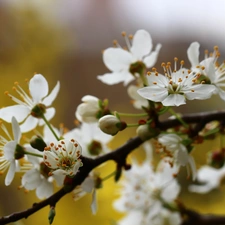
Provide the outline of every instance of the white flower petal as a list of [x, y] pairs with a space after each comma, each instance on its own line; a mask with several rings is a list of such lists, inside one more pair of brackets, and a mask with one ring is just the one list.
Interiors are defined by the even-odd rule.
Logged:
[[187, 51], [188, 58], [190, 62], [192, 67], [197, 67], [195, 66], [199, 65], [199, 50], [200, 44], [197, 42], [192, 42]]
[[145, 64], [147, 68], [149, 68], [155, 65], [156, 62], [159, 54], [159, 52], [162, 46], [161, 44], [157, 44], [155, 51], [151, 52], [151, 54], [149, 56], [145, 57], [143, 61]]
[[33, 190], [37, 188], [40, 184], [42, 180], [41, 177], [40, 172], [35, 168], [34, 168], [30, 170], [25, 173], [22, 178], [22, 184], [25, 188], [25, 189], [29, 190]]
[[98, 209], [97, 204], [97, 195], [96, 190], [95, 188], [92, 194], [92, 201], [91, 206], [92, 214], [94, 214], [94, 216], [97, 212], [97, 207]]
[[30, 113], [30, 109], [26, 106], [22, 105], [12, 105], [14, 106], [10, 106], [0, 109], [0, 118], [7, 122], [11, 123], [12, 117], [14, 116], [18, 122], [22, 122], [28, 115]]
[[6, 160], [10, 161], [14, 161], [15, 157], [14, 159], [15, 148], [16, 150], [17, 141], [9, 141], [8, 144], [7, 142], [3, 148], [4, 150], [4, 155]]
[[38, 123], [38, 119], [30, 115], [31, 116], [28, 116], [24, 123], [20, 126], [20, 128], [22, 133], [26, 133], [26, 132], [30, 131], [36, 127]]
[[16, 170], [16, 164], [14, 160], [12, 162], [11, 160], [10, 166], [5, 179], [5, 184], [6, 186], [10, 185], [14, 177]]
[[48, 94], [48, 83], [44, 76], [40, 74], [37, 74], [30, 80], [29, 85], [29, 90], [31, 95], [34, 102], [34, 104], [39, 103], [40, 103], [43, 98]]
[[53, 184], [49, 182], [45, 179], [42, 179], [42, 180], [41, 184], [37, 187], [36, 192], [37, 197], [40, 199], [46, 198], [50, 197], [53, 193]]
[[56, 173], [52, 175], [56, 182], [57, 186], [61, 187], [63, 185], [65, 177], [65, 175], [60, 174], [62, 173], [58, 174]]
[[21, 133], [19, 125], [16, 119], [14, 118], [16, 117], [12, 117], [12, 128], [15, 142], [16, 140], [18, 143], [21, 137]]
[[92, 177], [87, 177], [81, 185], [82, 189], [86, 192], [91, 193], [94, 188], [95, 185], [94, 180]]
[[130, 50], [133, 55], [138, 59], [136, 60], [141, 60], [144, 56], [150, 53], [152, 49], [152, 40], [150, 35], [147, 31], [143, 30], [138, 30], [133, 37], [132, 46]]
[[180, 145], [179, 150], [177, 156], [177, 160], [181, 166], [185, 166], [189, 163], [188, 162], [189, 155], [185, 146], [181, 144]]
[[104, 63], [107, 67], [110, 70], [114, 72], [118, 72], [124, 69], [128, 70], [132, 61], [132, 57], [131, 53], [125, 50], [118, 48], [109, 48], [105, 50], [104, 49], [103, 55], [103, 59]]
[[42, 103], [46, 106], [50, 106], [57, 96], [60, 88], [60, 82], [58, 81], [56, 85], [49, 95], [44, 99]]
[[171, 94], [163, 100], [162, 103], [165, 106], [179, 106], [185, 104], [186, 104], [185, 98], [184, 95], [178, 94]]
[[200, 99], [202, 100], [207, 99], [211, 97], [215, 90], [215, 86], [214, 85], [204, 84], [197, 84], [199, 85], [194, 85], [189, 88], [190, 89], [186, 91], [186, 89], [184, 92], [187, 99], [191, 100], [196, 99]]
[[128, 84], [130, 82], [135, 79], [133, 75], [127, 71], [124, 71], [122, 72], [106, 73], [106, 74], [98, 76], [97, 75], [97, 79], [101, 80], [102, 82], [106, 84], [111, 85], [117, 84], [121, 82], [124, 82], [124, 85]]
[[168, 90], [166, 88], [162, 88], [158, 86], [155, 85], [153, 86], [154, 85], [142, 88], [137, 91], [139, 95], [143, 97], [144, 98], [148, 99], [152, 101], [159, 102], [163, 101], [168, 95]]

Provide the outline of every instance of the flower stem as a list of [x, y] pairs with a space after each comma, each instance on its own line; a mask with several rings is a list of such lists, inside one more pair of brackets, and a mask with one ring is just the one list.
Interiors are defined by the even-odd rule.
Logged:
[[186, 122], [184, 121], [183, 120], [171, 107], [168, 111], [173, 115], [174, 115], [177, 120], [186, 128], [190, 127], [187, 125], [189, 124], [184, 123]]
[[104, 181], [110, 178], [116, 174], [116, 171], [115, 171], [111, 173], [105, 177], [100, 180]]
[[45, 122], [46, 124], [49, 128], [55, 137], [58, 142], [60, 139], [55, 132], [50, 123], [49, 123], [44, 115], [45, 114], [42, 114], [42, 118]]
[[146, 113], [135, 114], [127, 113], [122, 113], [118, 112], [116, 113], [120, 116], [133, 117], [141, 117], [148, 116], [148, 114]]
[[25, 151], [24, 150], [24, 154], [30, 155], [43, 158], [43, 155], [38, 154]]
[[137, 127], [141, 124], [127, 124], [127, 127]]

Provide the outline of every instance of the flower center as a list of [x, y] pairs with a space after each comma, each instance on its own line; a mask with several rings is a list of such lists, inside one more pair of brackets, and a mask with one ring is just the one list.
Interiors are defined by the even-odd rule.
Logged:
[[59, 162], [58, 166], [62, 169], [64, 170], [68, 170], [72, 168], [74, 166], [75, 162], [75, 160], [73, 158], [69, 157], [62, 157], [60, 161]]
[[143, 73], [146, 68], [144, 63], [140, 61], [138, 61], [136, 62], [131, 64], [129, 70], [131, 74], [135, 75], [136, 73], [140, 74], [144, 74]]
[[31, 111], [31, 115], [34, 117], [38, 118], [42, 118], [43, 115], [46, 111], [46, 106], [45, 105], [40, 103], [40, 104], [35, 105], [32, 109]]
[[103, 148], [102, 150], [102, 145], [99, 141], [93, 140], [88, 144], [87, 149], [88, 147], [88, 151], [91, 155], [96, 156], [97, 156], [102, 152]]

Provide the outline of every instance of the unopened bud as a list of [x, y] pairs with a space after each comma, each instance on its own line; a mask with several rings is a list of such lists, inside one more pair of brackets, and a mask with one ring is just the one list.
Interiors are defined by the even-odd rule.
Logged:
[[55, 209], [56, 208], [52, 206], [50, 209], [48, 217], [49, 221], [49, 224], [53, 224], [52, 223], [56, 214]]
[[78, 120], [84, 122], [90, 123], [97, 122], [97, 115], [100, 109], [99, 102], [100, 100], [96, 97], [90, 95], [86, 95], [80, 100], [84, 101], [78, 106], [76, 111], [75, 114]]
[[43, 152], [45, 147], [47, 146], [43, 139], [41, 138], [43, 137], [38, 136], [34, 136], [31, 140], [30, 145], [34, 148], [42, 152]]
[[218, 169], [222, 167], [224, 165], [225, 159], [225, 149], [220, 149], [222, 150], [218, 150], [213, 152], [209, 154], [208, 161], [209, 165], [213, 166], [214, 168], [218, 168]]
[[102, 131], [107, 134], [114, 135], [115, 135], [120, 131], [124, 130], [127, 126], [128, 125], [124, 122], [119, 120], [116, 116], [110, 115], [105, 115], [107, 116], [103, 116], [99, 121], [99, 126]]

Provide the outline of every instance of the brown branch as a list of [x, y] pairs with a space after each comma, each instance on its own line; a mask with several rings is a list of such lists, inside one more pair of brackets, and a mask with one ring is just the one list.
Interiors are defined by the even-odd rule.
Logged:
[[[122, 146], [111, 152], [99, 157], [95, 159], [91, 159], [86, 157], [82, 157], [83, 166], [73, 179], [72, 184], [64, 187], [54, 194], [48, 198], [38, 203], [34, 203], [32, 207], [26, 210], [19, 212], [14, 213], [10, 215], [0, 218], [0, 225], [6, 224], [8, 223], [17, 221], [23, 218], [26, 218], [41, 209], [48, 205], [51, 206], [55, 206], [58, 201], [65, 195], [73, 190], [76, 186], [81, 184], [88, 175], [91, 170], [105, 162], [109, 160], [114, 160], [118, 165], [122, 167], [126, 166], [126, 158], [129, 153], [141, 145], [144, 142], [138, 137], [136, 137], [131, 139], [126, 143]], [[198, 126], [195, 132], [197, 132], [207, 123], [214, 120], [225, 121], [225, 111], [221, 111], [219, 112], [197, 113], [183, 116], [182, 118], [186, 123], [191, 124], [198, 124], [201, 120], [201, 126]], [[190, 210], [185, 212], [190, 218], [194, 218], [198, 221], [201, 221], [197, 224], [205, 225], [220, 224], [225, 224], [225, 217], [221, 216], [209, 215], [202, 215]], [[158, 124], [158, 129], [164, 130], [180, 125], [180, 122], [176, 119], [172, 119], [156, 123]], [[185, 225], [194, 224], [187, 221], [182, 224]]]
[[195, 211], [188, 209], [186, 209], [183, 213], [183, 215], [185, 215], [188, 217], [183, 221], [182, 225], [225, 225], [225, 216], [223, 215], [219, 215], [207, 214], [203, 215], [198, 213]]

